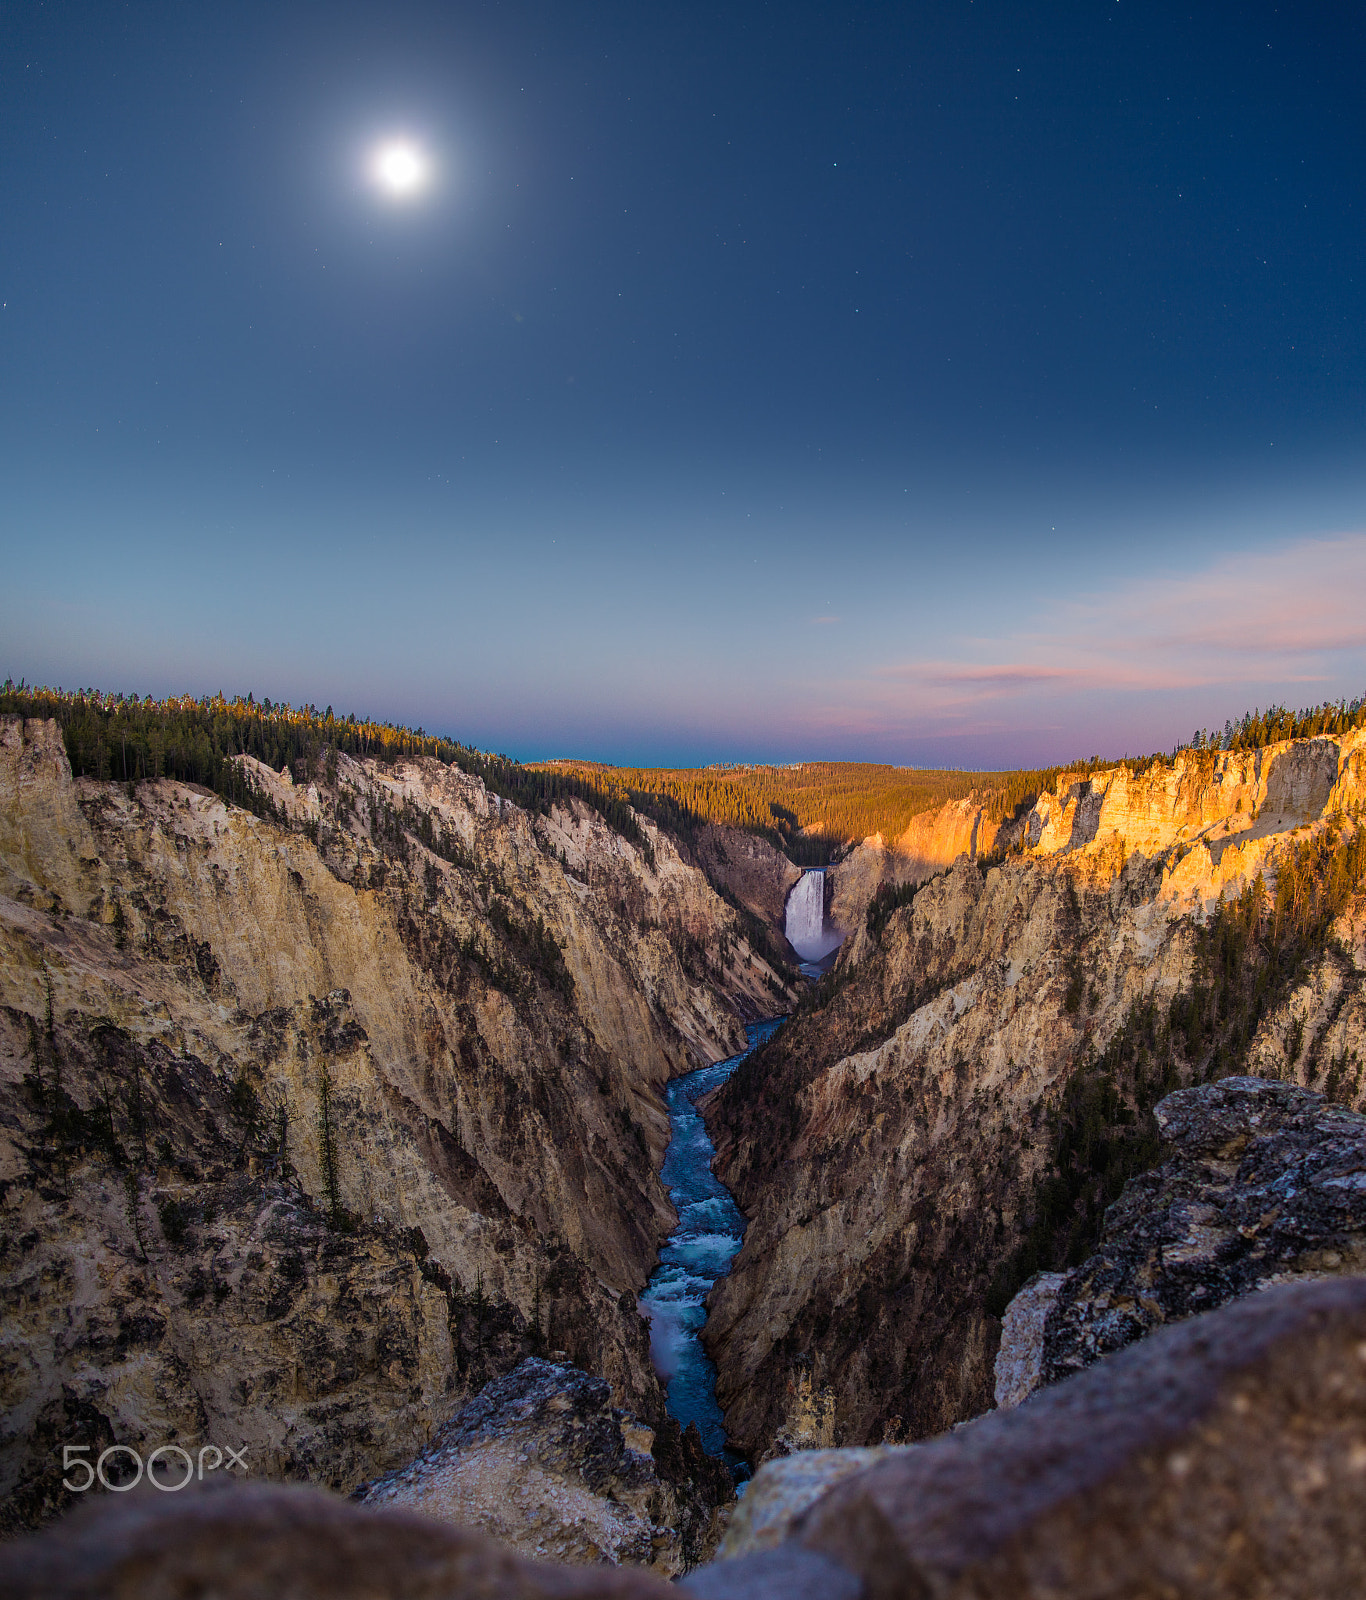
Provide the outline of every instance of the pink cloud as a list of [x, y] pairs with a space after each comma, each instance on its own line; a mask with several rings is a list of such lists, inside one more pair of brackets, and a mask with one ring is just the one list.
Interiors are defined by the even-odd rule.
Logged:
[[1106, 591], [1064, 595], [1021, 612], [1016, 628], [998, 637], [981, 637], [981, 612], [964, 612], [958, 635], [921, 659], [864, 657], [853, 614], [842, 676], [784, 674], [739, 696], [721, 679], [709, 684], [706, 711], [682, 705], [680, 684], [650, 683], [651, 715], [694, 716], [700, 737], [724, 727], [742, 740], [760, 720], [768, 736], [797, 750], [819, 747], [849, 754], [881, 748], [897, 760], [912, 741], [968, 741], [987, 764], [1077, 755], [1083, 742], [1102, 751], [1150, 748], [1198, 717], [1211, 719], [1284, 698], [1308, 704], [1339, 692], [1366, 690], [1366, 533], [1288, 543], [1281, 550], [1223, 557], [1194, 569], [1133, 578]]
[[1366, 533], [1303, 541], [1276, 551], [1222, 559], [1202, 571], [1140, 580], [1109, 593], [1085, 596], [1059, 606], [1053, 617], [1038, 619], [1045, 625], [998, 643], [1012, 653], [1008, 662], [930, 662], [889, 666], [877, 674], [920, 685], [929, 691], [957, 688], [973, 696], [1014, 694], [1033, 685], [1073, 683], [1091, 688], [1162, 690], [1224, 684], [1328, 680], [1333, 657], [1366, 654]]
[[1225, 669], [1228, 654], [1265, 659], [1287, 655], [1317, 655], [1366, 649], [1366, 534], [1356, 533], [1329, 539], [1303, 540], [1277, 551], [1222, 558], [1202, 572], [1170, 575], [1135, 583], [1116, 593], [1082, 598], [1068, 608], [1071, 622], [1098, 647], [1104, 641], [1128, 642], [1131, 648], [1167, 648], [1190, 654], [1217, 652]]
[[1014, 664], [976, 666], [953, 664], [910, 663], [877, 669], [876, 677], [907, 680], [930, 685], [982, 685], [1005, 692], [1032, 684], [1081, 676], [1078, 669]]
[[1318, 686], [1357, 676], [1366, 687], [1366, 532], [1290, 543], [1278, 550], [1225, 556], [1197, 570], [1136, 579], [1111, 590], [1059, 601], [1025, 620], [1018, 632], [993, 640], [962, 638], [959, 658], [891, 661], [825, 689], [807, 709], [807, 723], [821, 729], [842, 727], [851, 733], [889, 735], [897, 731], [986, 737], [1019, 729], [1023, 717], [1036, 727], [1069, 721], [1068, 708], [1100, 694], [1161, 697], [1205, 688], [1228, 688], [1231, 710], [1241, 709], [1238, 688], [1283, 693], [1292, 685]]

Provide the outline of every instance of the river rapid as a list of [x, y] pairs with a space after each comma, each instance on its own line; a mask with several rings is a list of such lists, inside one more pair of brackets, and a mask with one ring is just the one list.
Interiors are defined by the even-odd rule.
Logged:
[[744, 1239], [745, 1220], [729, 1192], [710, 1169], [715, 1150], [696, 1105], [698, 1098], [723, 1084], [750, 1053], [775, 1033], [783, 1018], [746, 1025], [747, 1047], [740, 1054], [672, 1080], [666, 1088], [671, 1135], [661, 1174], [679, 1217], [679, 1225], [662, 1248], [659, 1262], [639, 1302], [651, 1325], [651, 1352], [656, 1371], [667, 1386], [667, 1408], [683, 1427], [695, 1421], [707, 1452], [725, 1459], [738, 1479], [750, 1475], [744, 1459], [728, 1448], [722, 1416], [715, 1397], [716, 1372], [698, 1337], [706, 1321], [704, 1299], [716, 1281], [726, 1274]]

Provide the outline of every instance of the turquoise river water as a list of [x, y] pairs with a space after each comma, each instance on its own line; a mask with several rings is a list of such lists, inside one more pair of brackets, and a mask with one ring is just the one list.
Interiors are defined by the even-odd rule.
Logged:
[[695, 1102], [728, 1079], [742, 1060], [776, 1031], [783, 1018], [746, 1025], [748, 1045], [740, 1054], [672, 1080], [666, 1087], [671, 1135], [661, 1175], [679, 1216], [679, 1225], [661, 1250], [660, 1263], [652, 1275], [640, 1303], [651, 1324], [651, 1353], [657, 1372], [667, 1384], [668, 1411], [685, 1427], [695, 1421], [707, 1452], [725, 1458], [738, 1478], [749, 1475], [742, 1458], [728, 1448], [722, 1416], [715, 1398], [716, 1371], [699, 1338], [707, 1317], [703, 1301], [715, 1282], [726, 1274], [742, 1243], [746, 1221], [729, 1192], [710, 1169], [715, 1151]]

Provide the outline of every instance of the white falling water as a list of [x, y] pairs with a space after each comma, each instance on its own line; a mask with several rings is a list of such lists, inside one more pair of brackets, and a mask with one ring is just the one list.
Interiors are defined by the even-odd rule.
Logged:
[[824, 915], [825, 875], [823, 868], [805, 872], [793, 888], [786, 903], [785, 920], [785, 936], [803, 961], [815, 963], [820, 961], [841, 944], [843, 936], [832, 926], [826, 924]]

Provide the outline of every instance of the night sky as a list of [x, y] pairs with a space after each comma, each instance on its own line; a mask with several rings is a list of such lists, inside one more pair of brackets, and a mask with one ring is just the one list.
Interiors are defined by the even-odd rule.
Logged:
[[[0, 671], [67, 688], [246, 693], [381, 715], [525, 757], [564, 754], [653, 762], [835, 757], [980, 767], [1153, 749], [1271, 700], [1301, 705], [1366, 691], [1366, 18], [1360, 6], [1118, 3], [730, 4], [23, 4], [0, 7]], [[399, 139], [427, 166], [425, 184], [396, 196], [375, 180], [375, 151]]]

